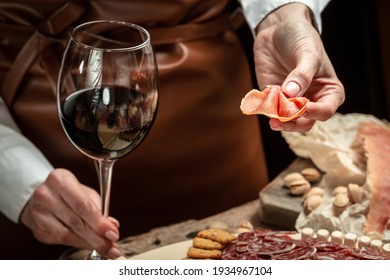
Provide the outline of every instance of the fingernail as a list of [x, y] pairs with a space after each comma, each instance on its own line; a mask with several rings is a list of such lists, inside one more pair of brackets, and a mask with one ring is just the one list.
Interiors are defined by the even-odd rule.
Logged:
[[298, 95], [301, 89], [300, 88], [298, 84], [294, 82], [288, 82], [284, 88], [283, 92], [290, 96], [290, 97], [294, 97]]
[[117, 248], [113, 247], [109, 249], [108, 254], [109, 258], [114, 259], [116, 259], [122, 256], [122, 254], [120, 250]]
[[120, 226], [120, 224], [118, 220], [114, 218], [109, 216], [108, 218], [111, 222], [115, 224], [118, 229]]
[[276, 131], [280, 131], [284, 130], [284, 126], [274, 126], [276, 127], [271, 127], [272, 130]]
[[109, 230], [105, 233], [105, 237], [111, 241], [115, 242], [116, 241], [119, 239], [119, 235], [118, 233], [111, 230]]

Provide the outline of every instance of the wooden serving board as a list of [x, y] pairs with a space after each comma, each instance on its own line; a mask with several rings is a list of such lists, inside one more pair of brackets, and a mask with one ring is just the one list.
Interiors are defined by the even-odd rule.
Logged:
[[291, 230], [295, 230], [295, 223], [298, 216], [303, 208], [303, 196], [295, 196], [290, 194], [288, 189], [283, 186], [283, 179], [286, 174], [293, 172], [299, 172], [303, 169], [309, 167], [315, 167], [311, 160], [302, 158], [297, 158], [283, 171], [265, 187], [260, 191], [259, 196], [260, 203], [259, 212], [260, 219], [262, 223], [276, 227], [280, 229]]

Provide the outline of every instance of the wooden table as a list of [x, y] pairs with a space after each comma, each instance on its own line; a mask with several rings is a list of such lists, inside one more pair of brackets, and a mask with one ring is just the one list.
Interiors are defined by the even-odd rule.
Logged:
[[[257, 228], [269, 228], [261, 223], [258, 213], [259, 211], [259, 200], [255, 200], [207, 218], [199, 220], [189, 220], [179, 223], [153, 229], [146, 233], [134, 236], [130, 236], [120, 240], [120, 246], [125, 257], [129, 257], [157, 248], [167, 245], [187, 240], [193, 238], [197, 231], [207, 228], [211, 223], [218, 222], [222, 222], [226, 223], [231, 231], [234, 231], [238, 226], [242, 220], [248, 220]], [[91, 251], [84, 250], [71, 250], [62, 255], [60, 259], [85, 259]]]
[[[179, 223], [153, 229], [150, 231], [139, 235], [126, 237], [119, 242], [122, 251], [125, 257], [129, 257], [154, 249], [171, 244], [187, 240], [192, 239], [197, 232], [208, 227], [213, 223], [218, 222], [226, 223], [229, 231], [234, 232], [243, 220], [249, 221], [257, 229], [270, 229], [275, 230], [280, 229], [289, 230], [293, 230], [296, 219], [302, 208], [301, 198], [297, 197], [291, 197], [286, 189], [282, 185], [282, 179], [287, 173], [300, 170], [306, 167], [314, 165], [308, 160], [298, 158], [265, 187], [259, 194], [259, 199], [254, 200], [221, 213], [199, 220], [189, 220]], [[84, 250], [71, 250], [62, 255], [60, 259], [84, 259], [89, 255], [90, 251]]]

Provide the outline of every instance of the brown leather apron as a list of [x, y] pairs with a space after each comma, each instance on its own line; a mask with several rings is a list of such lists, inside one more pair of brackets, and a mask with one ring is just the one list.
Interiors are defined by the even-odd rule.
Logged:
[[258, 122], [257, 118], [242, 115], [239, 108], [241, 98], [252, 86], [248, 63], [242, 47], [234, 31], [229, 27], [229, 0], [192, 0], [158, 1], [149, 0], [65, 1], [61, 0], [19, 1], [10, 0], [0, 2], [0, 78], [1, 94], [21, 130], [45, 155], [54, 166], [70, 169], [83, 183], [98, 189], [95, 169], [92, 161], [80, 153], [66, 138], [58, 119], [54, 92], [60, 59], [69, 27], [85, 21], [107, 18], [135, 22], [147, 28], [150, 32], [159, 67], [160, 95], [158, 116], [147, 138], [134, 152], [117, 162], [114, 167], [110, 214], [120, 220], [122, 237], [146, 231], [151, 228], [192, 218], [201, 218], [257, 198], [258, 192], [268, 181]]

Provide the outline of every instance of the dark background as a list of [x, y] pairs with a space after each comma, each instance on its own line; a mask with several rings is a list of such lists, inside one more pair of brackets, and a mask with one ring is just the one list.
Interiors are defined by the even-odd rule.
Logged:
[[[328, 5], [322, 14], [322, 40], [338, 76], [345, 88], [346, 98], [345, 102], [339, 109], [339, 113], [350, 113], [354, 112], [374, 115], [379, 118], [384, 118], [390, 121], [390, 0], [357, 0], [353, 1], [333, 0]], [[267, 118], [260, 116], [260, 121], [269, 169], [270, 180], [277, 175], [295, 159], [295, 155], [290, 150], [279, 132], [275, 132], [269, 129]]]

